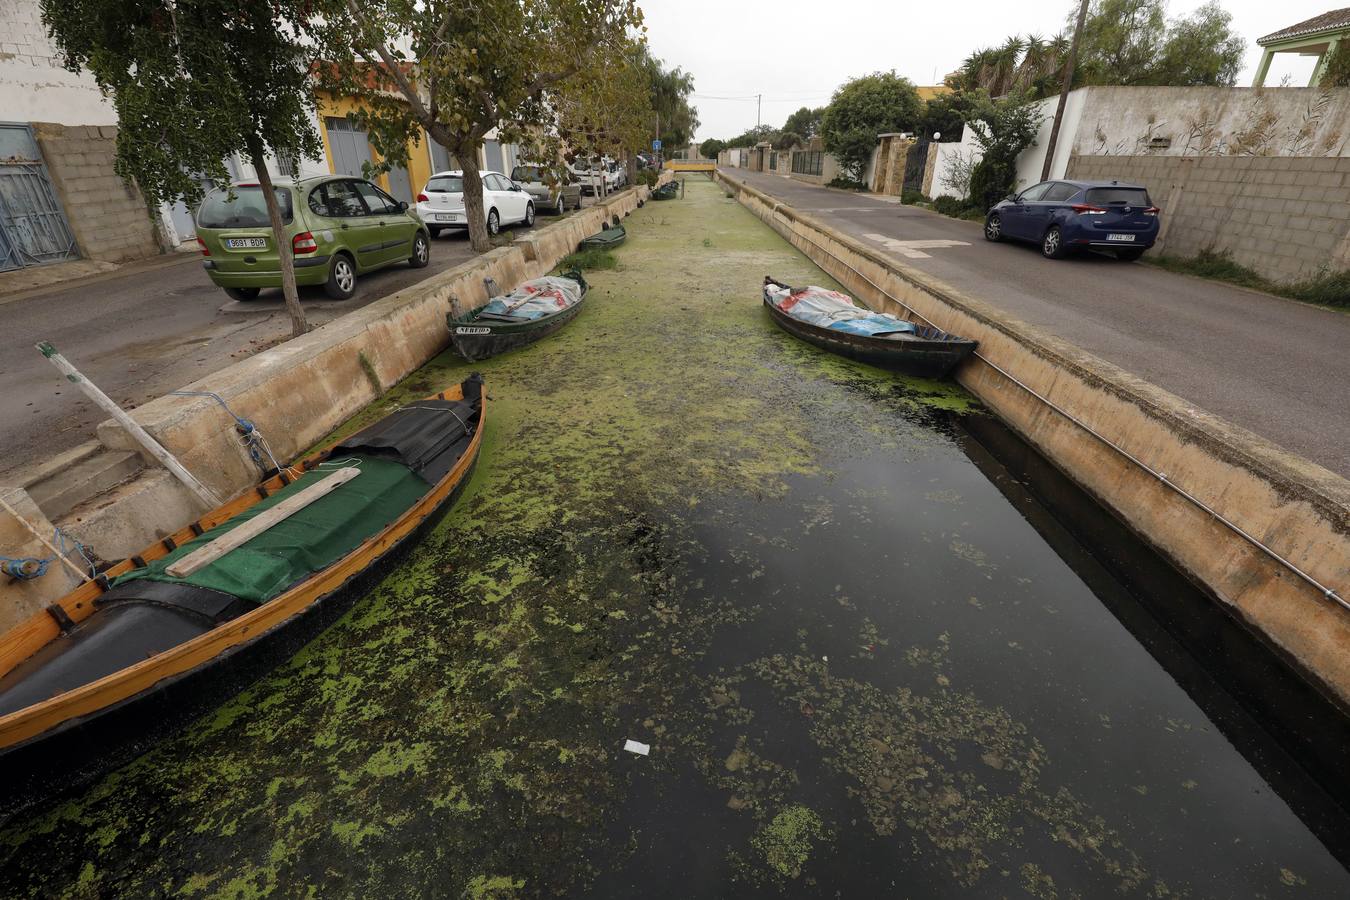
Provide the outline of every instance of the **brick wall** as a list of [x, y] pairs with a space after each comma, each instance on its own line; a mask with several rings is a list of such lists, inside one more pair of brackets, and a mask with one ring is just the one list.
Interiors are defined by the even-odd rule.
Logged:
[[1155, 204], [1163, 208], [1162, 238], [1152, 252], [1191, 257], [1205, 249], [1230, 252], [1235, 261], [1276, 280], [1297, 280], [1325, 269], [1350, 269], [1350, 157], [1161, 156], [1072, 156], [1066, 177], [1087, 180], [1120, 180], [1145, 184]]
[[62, 68], [42, 22], [40, 6], [36, 0], [0, 0], [0, 37], [0, 57], [33, 66], [52, 68]]
[[122, 262], [158, 255], [161, 251], [157, 228], [143, 197], [135, 187], [123, 181], [113, 170], [116, 130], [114, 126], [70, 126], [34, 122], [32, 126], [81, 253], [84, 258], [114, 262]]

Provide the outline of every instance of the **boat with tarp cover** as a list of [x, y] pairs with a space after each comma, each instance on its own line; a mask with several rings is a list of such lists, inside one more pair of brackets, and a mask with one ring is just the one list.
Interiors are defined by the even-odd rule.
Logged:
[[452, 344], [465, 361], [478, 361], [532, 343], [557, 331], [574, 319], [581, 311], [589, 286], [579, 270], [573, 269], [556, 276], [548, 276], [524, 282], [508, 294], [497, 296], [492, 279], [485, 279], [490, 300], [484, 305], [462, 316], [446, 315]]
[[652, 191], [651, 197], [655, 200], [670, 200], [675, 199], [680, 196], [682, 183], [677, 180], [672, 180]]
[[35, 801], [82, 782], [139, 752], [191, 716], [212, 708], [294, 652], [342, 612], [385, 572], [381, 562], [414, 540], [456, 498], [468, 480], [481, 445], [486, 410], [482, 377], [475, 374], [460, 385], [403, 406], [357, 433], [311, 455], [84, 584], [0, 638], [0, 820]]
[[581, 250], [592, 249], [612, 249], [622, 244], [626, 239], [626, 228], [616, 216], [610, 227], [582, 240], [579, 245]]
[[763, 302], [772, 319], [787, 332], [818, 347], [858, 361], [911, 375], [934, 378], [943, 377], [976, 349], [977, 342], [937, 329], [871, 310], [858, 304], [850, 297], [839, 292], [815, 286], [795, 288], [766, 276], [763, 285]]

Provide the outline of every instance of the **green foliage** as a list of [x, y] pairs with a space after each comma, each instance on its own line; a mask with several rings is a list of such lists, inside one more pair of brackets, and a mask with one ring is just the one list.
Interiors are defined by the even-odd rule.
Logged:
[[980, 87], [955, 91], [927, 100], [915, 130], [921, 136], [931, 138], [935, 133], [940, 134], [943, 141], [959, 140], [966, 121], [990, 105], [989, 93]]
[[1014, 96], [994, 102], [970, 122], [976, 144], [984, 154], [971, 173], [969, 191], [970, 205], [985, 211], [1012, 192], [1016, 182], [1016, 161], [1021, 152], [1034, 144], [1034, 140], [1043, 118], [1035, 103], [1027, 98]]
[[861, 181], [847, 177], [846, 175], [840, 174], [827, 183], [827, 187], [856, 191], [867, 191], [867, 185]]
[[860, 179], [881, 134], [911, 130], [918, 124], [923, 112], [923, 106], [913, 85], [909, 80], [898, 76], [893, 72], [876, 73], [851, 80], [836, 91], [823, 115], [820, 127], [825, 149], [837, 158], [844, 175], [854, 180]]
[[1350, 44], [1343, 42], [1329, 55], [1325, 62], [1325, 69], [1318, 86], [1324, 89], [1350, 86]]
[[710, 159], [716, 159], [718, 155], [722, 150], [727, 148], [727, 144], [721, 140], [710, 138], [701, 143], [699, 147], [700, 154], [705, 158]]
[[901, 196], [901, 202], [905, 204], [925, 204], [929, 202], [929, 198], [927, 197], [919, 190], [911, 188], [903, 188]]
[[570, 254], [562, 259], [558, 265], [558, 271], [565, 271], [575, 268], [579, 269], [583, 272], [616, 269], [619, 261], [612, 251], [604, 248], [588, 248]]
[[801, 135], [805, 138], [810, 138], [818, 134], [825, 107], [809, 108], [804, 106], [793, 113], [788, 117], [782, 128], [782, 133], [793, 133]]
[[960, 200], [950, 195], [945, 194], [934, 198], [931, 205], [934, 210], [944, 215], [955, 218], [962, 218], [969, 208], [966, 201]]
[[694, 89], [693, 75], [677, 67], [666, 69], [662, 61], [651, 56], [644, 46], [642, 66], [650, 85], [650, 106], [659, 123], [659, 133], [664, 147], [672, 149], [685, 147], [691, 139], [699, 124], [697, 109], [690, 105], [689, 99]]
[[1164, 0], [1093, 0], [1085, 25], [1076, 83], [1115, 85], [1233, 85], [1243, 60], [1246, 42], [1231, 29], [1231, 15], [1212, 0], [1185, 17], [1166, 23]]
[[749, 129], [745, 132], [727, 141], [725, 145], [727, 149], [746, 148], [751, 147], [758, 143], [771, 140], [776, 136], [777, 132], [772, 126], [760, 125]]
[[639, 171], [637, 175], [637, 183], [649, 187], [655, 187], [659, 177], [658, 172], [652, 168], [647, 168]]
[[805, 145], [806, 139], [800, 134], [790, 131], [784, 131], [777, 136], [773, 141], [773, 148], [780, 151], [788, 150], [794, 147]]
[[1145, 258], [1151, 263], [1167, 270], [1230, 283], [1311, 303], [1338, 308], [1350, 308], [1350, 270], [1334, 271], [1328, 270], [1295, 282], [1275, 282], [1233, 260], [1229, 251], [1203, 250], [1194, 257], [1159, 256]]
[[424, 131], [458, 159], [465, 173], [465, 200], [472, 246], [482, 252], [490, 247], [485, 228], [477, 156], [486, 134], [496, 129], [499, 141], [524, 145], [529, 156], [546, 161], [560, 157], [563, 132], [572, 148], [588, 155], [617, 151], [636, 142], [646, 125], [649, 102], [645, 49], [631, 31], [641, 26], [642, 15], [634, 0], [478, 0], [472, 4], [451, 0], [310, 0], [306, 34], [327, 62], [314, 70], [321, 88], [359, 100], [357, 117], [388, 166], [406, 162], [409, 143], [418, 143]]
[[953, 81], [960, 91], [982, 91], [995, 97], [1016, 93], [1038, 98], [1059, 92], [1070, 47], [1069, 37], [1062, 33], [1048, 40], [1033, 35], [1009, 37], [1001, 46], [977, 50], [966, 58]]
[[285, 5], [212, 2], [181, 3], [153, 2], [126, 4], [86, 0], [42, 0], [43, 18], [70, 71], [87, 70], [112, 101], [119, 120], [114, 167], [118, 174], [137, 183], [152, 202], [171, 202], [182, 197], [190, 207], [201, 199], [200, 175], [220, 183], [231, 180], [224, 161], [235, 152], [252, 158], [259, 145], [295, 165], [301, 157], [322, 157], [322, 145], [313, 123], [314, 100], [308, 82], [308, 50], [292, 37], [294, 32], [279, 12]]

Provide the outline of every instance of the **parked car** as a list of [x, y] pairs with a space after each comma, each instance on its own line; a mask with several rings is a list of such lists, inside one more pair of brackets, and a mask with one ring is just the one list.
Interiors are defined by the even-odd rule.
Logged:
[[[467, 229], [468, 223], [464, 202], [462, 170], [435, 173], [417, 197], [417, 213], [427, 225], [433, 238], [447, 229]], [[504, 224], [522, 223], [529, 228], [535, 222], [535, 205], [530, 194], [499, 172], [485, 171], [480, 173], [483, 186], [483, 208], [489, 234], [496, 235]]]
[[563, 172], [560, 179], [551, 185], [545, 180], [547, 172], [545, 167], [535, 164], [516, 165], [512, 172], [512, 180], [523, 187], [531, 196], [537, 208], [546, 208], [555, 210], [560, 214], [570, 209], [578, 209], [581, 204], [581, 185], [567, 172]]
[[[362, 179], [326, 175], [273, 185], [288, 239], [291, 243], [297, 285], [322, 285], [330, 297], [343, 300], [354, 294], [357, 276], [404, 260], [416, 269], [429, 264], [429, 237], [426, 227], [406, 202], [396, 200], [377, 186]], [[196, 214], [196, 234], [209, 278], [235, 300], [255, 300], [263, 288], [281, 287], [280, 265], [262, 189], [255, 181], [216, 189], [206, 196]]]
[[1122, 260], [1136, 260], [1156, 241], [1159, 230], [1159, 209], [1154, 206], [1144, 186], [1115, 182], [1057, 180], [1039, 183], [996, 204], [986, 215], [984, 234], [988, 241], [1010, 239], [1038, 243], [1044, 257], [1059, 259], [1076, 249], [1111, 249]]
[[599, 159], [593, 158], [589, 160], [578, 158], [570, 165], [569, 170], [578, 180], [584, 193], [595, 194], [599, 191], [608, 193], [618, 189], [626, 183], [626, 171], [612, 159], [606, 157]]

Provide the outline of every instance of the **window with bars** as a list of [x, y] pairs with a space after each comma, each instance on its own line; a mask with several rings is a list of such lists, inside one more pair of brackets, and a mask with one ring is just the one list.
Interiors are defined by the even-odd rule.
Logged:
[[792, 151], [791, 169], [794, 174], [821, 176], [823, 172], [823, 151]]

